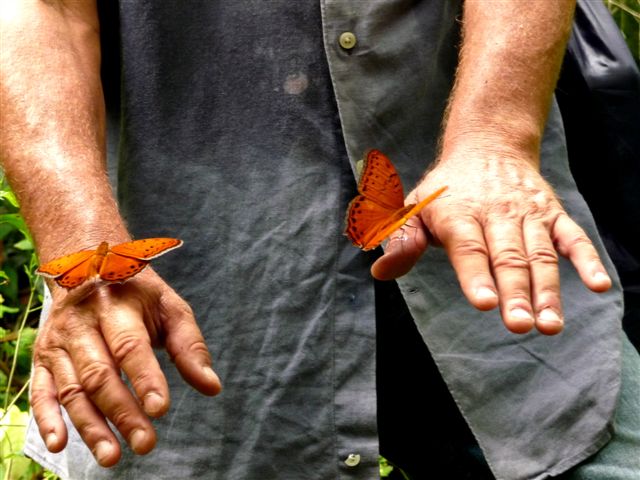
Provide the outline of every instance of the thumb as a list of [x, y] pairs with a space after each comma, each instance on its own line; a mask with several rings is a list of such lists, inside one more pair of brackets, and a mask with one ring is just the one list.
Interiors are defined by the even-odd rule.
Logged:
[[417, 215], [408, 220], [406, 224], [397, 230], [390, 236], [383, 255], [376, 260], [371, 267], [371, 275], [378, 280], [391, 280], [404, 275], [409, 272], [427, 248], [428, 242], [424, 228], [421, 221]]

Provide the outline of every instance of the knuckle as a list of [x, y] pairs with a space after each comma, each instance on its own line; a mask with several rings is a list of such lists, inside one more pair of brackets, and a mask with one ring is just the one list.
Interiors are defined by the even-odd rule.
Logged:
[[119, 430], [123, 430], [134, 421], [135, 415], [131, 410], [122, 406], [117, 405], [111, 413], [110, 411], [109, 419]]
[[31, 391], [30, 398], [30, 403], [33, 409], [38, 410], [42, 406], [49, 404], [52, 400], [57, 401], [56, 396], [49, 390], [45, 388], [39, 387], [33, 387]]
[[528, 259], [531, 264], [540, 264], [553, 265], [557, 264], [558, 260], [557, 252], [553, 248], [545, 246], [537, 246], [528, 251]]
[[500, 250], [493, 254], [491, 259], [494, 270], [502, 270], [507, 269], [511, 270], [516, 269], [520, 269], [525, 270], [529, 268], [529, 262], [525, 254], [522, 249], [515, 246], [511, 246]]
[[125, 331], [123, 331], [116, 336], [111, 343], [110, 348], [115, 361], [120, 365], [129, 357], [133, 354], [146, 349], [149, 345], [148, 341], [138, 336]]
[[33, 351], [33, 360], [35, 366], [43, 366], [50, 369], [57, 359], [66, 354], [66, 351], [59, 347], [51, 345], [44, 341], [36, 341]]
[[131, 383], [136, 389], [141, 386], [148, 385], [152, 385], [157, 383], [157, 379], [155, 375], [155, 371], [148, 368], [144, 368], [132, 375], [127, 371], [127, 374]]
[[94, 361], [82, 370], [79, 374], [79, 381], [81, 386], [89, 397], [93, 397], [101, 391], [109, 387], [114, 376], [120, 379], [113, 366], [107, 363], [96, 361]]
[[530, 196], [527, 205], [527, 215], [534, 217], [545, 218], [552, 214], [558, 205], [557, 200], [554, 194], [545, 190], [540, 190]]
[[558, 204], [555, 195], [551, 192], [543, 189], [532, 191], [528, 198], [524, 199], [519, 195], [508, 195], [487, 206], [485, 215], [489, 218], [499, 218], [503, 220], [517, 221], [518, 223], [522, 218], [537, 219], [549, 223], [557, 210]]
[[530, 304], [531, 299], [530, 295], [529, 290], [521, 286], [517, 286], [509, 291], [507, 298], [505, 298], [505, 305], [508, 305], [508, 309], [509, 308], [519, 307], [527, 310]]
[[584, 247], [593, 248], [590, 240], [582, 230], [569, 237], [565, 244], [569, 249], [578, 248], [576, 247], [582, 248]]
[[190, 305], [186, 302], [181, 300], [178, 304], [178, 309], [181, 314], [185, 316], [190, 317], [194, 316], [194, 313]]
[[177, 363], [184, 359], [189, 358], [195, 356], [201, 356], [209, 359], [209, 351], [204, 341], [202, 340], [196, 340], [185, 346], [180, 346], [173, 356], [173, 360]]
[[82, 439], [87, 445], [87, 446], [91, 447], [100, 440], [105, 438], [104, 432], [99, 425], [87, 420], [79, 420], [74, 423], [74, 425]]
[[475, 256], [477, 255], [488, 256], [488, 253], [486, 245], [484, 242], [477, 239], [471, 238], [466, 238], [459, 242], [451, 249], [451, 253], [455, 255], [462, 256]]
[[561, 241], [556, 243], [558, 250], [564, 255], [570, 255], [575, 252], [579, 252], [584, 255], [585, 253], [594, 258], [598, 258], [596, 250], [588, 236], [581, 229], [566, 237]]
[[522, 215], [522, 206], [517, 202], [508, 198], [505, 198], [490, 205], [487, 209], [486, 214], [487, 218], [499, 218], [505, 220], [514, 220], [518, 218]]
[[80, 383], [69, 383], [59, 389], [58, 394], [58, 400], [60, 404], [66, 407], [79, 400], [85, 397], [85, 391]]
[[204, 341], [203, 340], [199, 340], [192, 343], [189, 349], [192, 352], [200, 354], [204, 353], [208, 354], [208, 349]]
[[190, 318], [194, 317], [194, 313], [190, 305], [176, 294], [172, 295], [165, 295], [161, 297], [160, 302], [161, 309], [165, 315], [181, 318]]
[[538, 286], [536, 290], [537, 303], [540, 308], [550, 306], [559, 306], [561, 302], [560, 299], [559, 283], [552, 281], [551, 282]]
[[64, 343], [65, 336], [64, 331], [65, 326], [59, 327], [57, 324], [54, 328], [53, 324], [48, 321], [39, 331], [34, 344], [34, 351], [46, 351], [55, 348]]

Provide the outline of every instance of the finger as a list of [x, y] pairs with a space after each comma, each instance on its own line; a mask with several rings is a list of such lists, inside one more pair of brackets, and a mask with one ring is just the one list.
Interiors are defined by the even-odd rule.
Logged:
[[611, 279], [607, 273], [595, 248], [587, 236], [583, 229], [578, 226], [568, 215], [560, 215], [554, 223], [552, 233], [557, 250], [562, 255], [569, 258], [574, 266], [585, 285], [593, 291], [598, 292], [603, 292], [607, 290], [611, 287], [612, 283]]
[[563, 318], [561, 302], [560, 281], [558, 266], [558, 258], [547, 227], [539, 220], [525, 220], [523, 227], [527, 257], [529, 262], [532, 301], [537, 329], [544, 334], [551, 335], [559, 333], [563, 328]]
[[121, 453], [119, 442], [109, 427], [104, 417], [95, 406], [84, 390], [75, 373], [69, 357], [65, 355], [59, 357], [56, 361], [53, 373], [58, 393], [58, 400], [64, 407], [70, 419], [84, 442], [89, 448], [99, 464], [104, 467], [109, 467], [114, 465], [119, 461]]
[[101, 330], [116, 364], [124, 371], [145, 411], [149, 416], [158, 417], [166, 413], [170, 405], [170, 398], [168, 384], [154, 353], [148, 331], [142, 318], [143, 314], [141, 310], [140, 303], [132, 301], [132, 297], [123, 294], [124, 289], [113, 288], [108, 295], [101, 295], [101, 302], [105, 305], [101, 310], [106, 316], [101, 323]]
[[490, 270], [488, 252], [481, 226], [476, 221], [469, 219], [452, 218], [447, 220], [440, 238], [447, 252], [452, 265], [455, 271], [462, 290], [465, 296], [474, 307], [482, 311], [490, 310], [498, 306], [498, 296], [496, 286]]
[[30, 401], [34, 418], [38, 426], [39, 432], [48, 450], [54, 453], [60, 452], [66, 446], [67, 440], [67, 430], [63, 419], [58, 401], [57, 392], [53, 378], [50, 371], [45, 367], [34, 361], [30, 397]]
[[65, 369], [54, 367], [53, 371], [62, 404], [67, 408], [68, 404], [76, 402], [85, 407], [89, 399], [98, 411], [74, 407], [75, 417], [71, 417], [74, 425], [87, 424], [103, 433], [106, 423], [99, 421], [98, 417], [106, 416], [124, 437], [133, 451], [138, 454], [148, 453], [155, 446], [156, 438], [153, 426], [120, 376], [120, 372], [99, 331], [89, 329], [81, 335], [77, 335], [68, 345], [72, 368], [76, 368], [73, 376]]
[[175, 363], [178, 370], [184, 379], [201, 393], [212, 396], [218, 394], [222, 388], [220, 380], [211, 367], [211, 356], [189, 305], [171, 290], [167, 289], [163, 294], [161, 302], [161, 320], [166, 332], [165, 346], [170, 356]]
[[427, 238], [422, 224], [418, 217], [412, 217], [406, 224], [391, 235], [384, 251], [384, 254], [375, 261], [371, 267], [371, 273], [373, 277], [379, 280], [391, 280], [404, 275], [410, 271], [427, 248]]
[[513, 219], [501, 218], [488, 223], [485, 229], [485, 236], [489, 252], [491, 266], [498, 290], [501, 314], [507, 329], [515, 333], [526, 333], [534, 327], [534, 319], [531, 299], [530, 270], [523, 240], [523, 232], [520, 224]]

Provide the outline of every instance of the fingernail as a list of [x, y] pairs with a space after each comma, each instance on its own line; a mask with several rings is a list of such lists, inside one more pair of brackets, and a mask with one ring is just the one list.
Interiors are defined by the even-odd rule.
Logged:
[[597, 281], [598, 282], [609, 282], [611, 281], [609, 276], [605, 273], [600, 271], [598, 271], [593, 274], [593, 279]]
[[520, 307], [516, 307], [509, 311], [509, 318], [511, 326], [510, 329], [517, 333], [525, 333], [529, 331], [533, 326], [534, 322], [533, 318], [529, 312]]
[[481, 288], [477, 288], [475, 294], [477, 299], [482, 300], [489, 299], [493, 299], [497, 298], [497, 294], [492, 290], [486, 287], [479, 287]]
[[530, 313], [522, 308], [517, 307], [517, 308], [512, 309], [510, 312], [510, 316], [513, 318], [520, 320], [532, 320], [532, 317]]
[[104, 440], [98, 442], [94, 448], [93, 454], [99, 464], [105, 464], [113, 452], [113, 447], [110, 442]]
[[140, 451], [146, 450], [145, 446], [143, 445], [146, 441], [147, 437], [147, 433], [141, 429], [137, 429], [130, 435], [129, 442], [132, 449], [136, 453]]
[[164, 398], [160, 395], [154, 392], [152, 392], [147, 394], [144, 398], [143, 404], [145, 412], [151, 416], [157, 416], [161, 414], [165, 409], [165, 405]]
[[50, 433], [46, 435], [45, 442], [47, 449], [50, 450], [57, 447], [58, 439], [58, 435], [54, 433]]
[[539, 313], [538, 318], [538, 322], [550, 326], [558, 326], [563, 324], [563, 322], [559, 315], [551, 308], [545, 308]]
[[203, 366], [202, 369], [205, 376], [209, 382], [220, 382], [219, 378], [212, 368], [208, 366]]

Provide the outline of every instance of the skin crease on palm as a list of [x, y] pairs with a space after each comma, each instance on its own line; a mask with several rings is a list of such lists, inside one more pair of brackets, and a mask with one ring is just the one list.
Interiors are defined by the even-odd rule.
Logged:
[[[447, 195], [431, 203], [403, 229], [403, 239], [394, 233], [385, 254], [371, 268], [375, 278], [395, 278], [409, 270], [429, 244], [446, 248], [466, 298], [481, 311], [499, 307], [507, 329], [520, 334], [535, 328], [545, 334], [558, 333], [563, 327], [556, 254], [569, 256], [587, 287], [604, 292], [611, 283], [590, 242], [569, 218], [538, 171], [540, 141], [571, 23], [574, 2], [567, 0], [521, 1], [515, 9], [512, 2], [464, 1], [463, 38], [460, 62], [442, 133], [440, 159], [406, 200], [411, 203], [448, 184]], [[120, 215], [105, 172], [105, 116], [100, 75], [99, 22], [94, 1], [0, 2], [3, 37], [0, 107], [0, 150], [5, 172], [19, 198], [23, 214], [33, 234], [40, 258], [45, 262], [90, 245], [123, 243], [132, 240]], [[81, 437], [102, 467], [114, 466], [120, 459], [122, 448], [106, 420], [110, 420], [135, 453], [151, 452], [157, 437], [149, 417], [158, 417], [170, 408], [168, 385], [153, 352], [154, 345], [166, 349], [185, 381], [204, 394], [215, 395], [222, 387], [211, 365], [211, 357], [189, 305], [149, 267], [125, 284], [70, 294], [52, 284], [52, 312], [36, 343], [31, 403], [38, 428], [49, 450], [56, 453], [65, 447], [68, 433], [59, 408], [63, 404]], [[121, 372], [131, 381], [133, 393], [121, 382]]]

